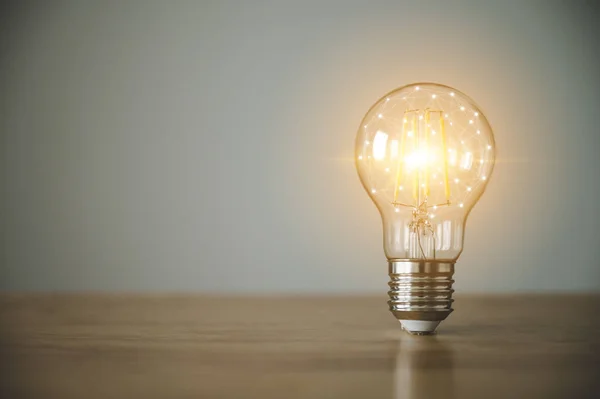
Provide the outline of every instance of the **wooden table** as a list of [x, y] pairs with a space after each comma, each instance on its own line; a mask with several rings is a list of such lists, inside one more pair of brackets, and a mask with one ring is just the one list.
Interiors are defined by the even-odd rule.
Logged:
[[514, 296], [458, 297], [454, 312], [440, 327], [437, 335], [426, 337], [411, 336], [401, 331], [398, 323], [387, 310], [384, 297], [341, 297], [255, 298], [209, 297], [185, 295], [33, 295], [5, 294], [0, 297], [0, 398], [12, 398], [375, 398], [600, 398], [600, 296]]

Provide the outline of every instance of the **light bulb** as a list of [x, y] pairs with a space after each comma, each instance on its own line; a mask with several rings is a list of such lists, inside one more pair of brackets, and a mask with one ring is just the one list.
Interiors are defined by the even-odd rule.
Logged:
[[433, 333], [437, 327], [452, 311], [453, 276], [455, 263], [462, 252], [466, 219], [470, 211], [483, 193], [492, 171], [495, 158], [495, 145], [491, 127], [481, 111], [471, 99], [456, 89], [433, 83], [418, 83], [397, 89], [384, 96], [371, 107], [360, 125], [356, 139], [355, 160], [361, 182], [381, 214], [383, 225], [384, 251], [388, 260], [390, 280], [389, 303], [390, 310], [408, 332], [418, 334]]

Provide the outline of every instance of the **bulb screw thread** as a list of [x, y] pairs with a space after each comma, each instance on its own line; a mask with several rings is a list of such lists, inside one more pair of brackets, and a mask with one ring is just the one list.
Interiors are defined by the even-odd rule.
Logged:
[[421, 335], [432, 334], [440, 323], [453, 311], [452, 306], [453, 281], [454, 267], [454, 262], [429, 260], [389, 260], [389, 274], [390, 278], [388, 294], [390, 298], [388, 302], [390, 311], [400, 322], [405, 330], [412, 334]]

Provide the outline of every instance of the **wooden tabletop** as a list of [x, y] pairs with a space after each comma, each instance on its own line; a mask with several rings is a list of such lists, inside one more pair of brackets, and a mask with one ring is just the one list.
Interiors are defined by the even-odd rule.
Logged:
[[0, 297], [0, 398], [11, 398], [418, 398], [600, 398], [600, 296], [533, 295], [529, 296], [459, 296], [455, 304], [455, 312], [439, 327], [437, 335], [425, 337], [411, 336], [400, 330], [399, 324], [387, 310], [384, 297], [260, 297], [213, 297], [186, 295], [33, 295], [5, 294]]

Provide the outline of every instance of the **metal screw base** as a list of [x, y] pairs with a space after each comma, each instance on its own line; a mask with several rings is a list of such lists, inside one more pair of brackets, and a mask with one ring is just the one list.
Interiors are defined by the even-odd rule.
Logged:
[[388, 302], [390, 310], [400, 322], [404, 330], [412, 334], [419, 335], [432, 334], [440, 323], [453, 311], [452, 303], [454, 263], [445, 261], [407, 260], [389, 260], [390, 289], [388, 293], [390, 298]]

